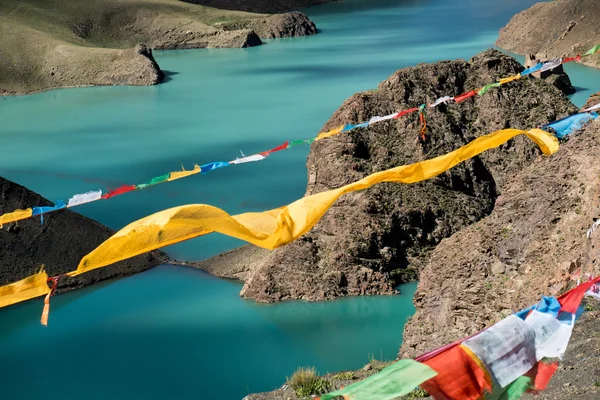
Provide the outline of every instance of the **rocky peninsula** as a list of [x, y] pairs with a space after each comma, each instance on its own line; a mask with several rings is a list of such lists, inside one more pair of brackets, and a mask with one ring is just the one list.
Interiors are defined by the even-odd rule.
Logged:
[[[582, 54], [594, 46], [600, 43], [600, 13], [597, 0], [555, 0], [548, 2], [541, 2], [515, 15], [500, 32], [496, 45], [503, 49], [520, 54], [534, 54], [540, 59], [569, 56], [573, 57], [578, 54]], [[600, 54], [581, 59], [581, 63], [593, 67], [600, 68]]]
[[[47, 2], [36, 0], [8, 0], [0, 2], [0, 96], [30, 93], [53, 88], [104, 85], [152, 85], [161, 82], [164, 75], [152, 56], [152, 49], [239, 48], [261, 45], [263, 39], [311, 35], [318, 33], [316, 27], [305, 14], [299, 12], [271, 15], [243, 12], [186, 3], [176, 0], [138, 0], [134, 1], [112, 0], [97, 2], [90, 0]], [[294, 7], [294, 2], [287, 2], [286, 11]], [[301, 6], [307, 2], [297, 2]]]
[[[92, 220], [70, 210], [62, 210], [46, 215], [43, 222], [38, 217], [7, 224], [0, 231], [0, 287], [36, 273], [43, 265], [49, 276], [55, 276], [75, 270], [83, 257], [112, 235], [114, 231]], [[134, 274], [148, 269], [166, 261], [166, 254], [157, 251], [142, 255], [72, 278], [64, 278], [59, 281], [58, 292], [84, 287], [107, 279]], [[0, 214], [33, 206], [46, 206], [53, 205], [50, 201], [20, 185], [0, 177]]]
[[[578, 270], [599, 275], [600, 232], [596, 230], [588, 240], [586, 231], [600, 215], [600, 166], [595, 160], [600, 149], [600, 122], [593, 122], [563, 142], [557, 154], [544, 158], [526, 138], [517, 138], [498, 149], [488, 151], [438, 178], [416, 185], [383, 185], [339, 202], [304, 240], [268, 255], [264, 260], [247, 262], [245, 275], [238, 272], [244, 265], [237, 263], [237, 275], [247, 280], [242, 293], [266, 302], [288, 298], [323, 299], [345, 294], [384, 293], [412, 269], [420, 281], [414, 299], [417, 312], [406, 325], [399, 357], [413, 357], [472, 334], [539, 300], [541, 295], [557, 295], [575, 286], [570, 275]], [[377, 170], [429, 158], [490, 131], [510, 127], [527, 129], [578, 111], [563, 94], [550, 83], [531, 76], [469, 101], [444, 107], [428, 113], [429, 142], [419, 146], [414, 140], [419, 125], [415, 117], [379, 125], [313, 145], [308, 159], [309, 193], [344, 184]], [[355, 95], [345, 102], [324, 127], [335, 126], [343, 121], [357, 122], [371, 115], [381, 115], [463, 90], [519, 71], [523, 68], [512, 58], [490, 49], [468, 61], [447, 61], [399, 70], [374, 91]], [[596, 399], [600, 392], [595, 380], [584, 378], [597, 373], [600, 361], [594, 354], [598, 353], [599, 302], [590, 298], [561, 366], [544, 396], [554, 399]], [[345, 386], [380, 370], [385, 365], [374, 361], [361, 370], [325, 375], [331, 389]], [[293, 389], [286, 385], [277, 391], [247, 396], [248, 400], [298, 399]], [[395, 258], [372, 257], [352, 257], [370, 244], [379, 250], [387, 246]], [[349, 253], [326, 257], [338, 247], [352, 249]], [[326, 279], [335, 272], [346, 280]], [[368, 289], [363, 293], [354, 282], [359, 282]]]

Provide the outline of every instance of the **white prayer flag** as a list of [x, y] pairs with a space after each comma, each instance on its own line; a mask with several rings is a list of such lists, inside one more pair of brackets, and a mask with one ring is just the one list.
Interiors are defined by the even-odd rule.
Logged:
[[92, 191], [81, 194], [77, 194], [69, 199], [67, 207], [71, 207], [91, 202], [96, 201], [101, 199], [102, 193], [102, 189], [97, 191]]

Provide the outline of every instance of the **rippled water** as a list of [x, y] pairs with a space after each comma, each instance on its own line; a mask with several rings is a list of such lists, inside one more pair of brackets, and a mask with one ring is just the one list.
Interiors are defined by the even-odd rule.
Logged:
[[[55, 200], [89, 190], [143, 182], [160, 174], [198, 163], [223, 160], [268, 149], [286, 140], [312, 138], [347, 96], [374, 87], [398, 68], [443, 59], [468, 58], [494, 44], [498, 30], [515, 13], [536, 1], [455, 0], [389, 1], [348, 0], [306, 10], [322, 31], [318, 36], [272, 41], [258, 48], [156, 52], [156, 59], [169, 76], [167, 83], [152, 87], [111, 87], [56, 90], [24, 97], [0, 99], [0, 138], [3, 150], [0, 174]], [[323, 303], [292, 302], [274, 305], [260, 305], [239, 299], [240, 284], [215, 279], [199, 271], [163, 265], [151, 271], [53, 298], [49, 328], [39, 326], [40, 300], [0, 310], [0, 372], [3, 395], [12, 399], [164, 399], [241, 399], [246, 393], [276, 388], [300, 365], [314, 365], [322, 372], [361, 367], [370, 357], [393, 359], [400, 344], [404, 322], [414, 311], [411, 300], [416, 284], [402, 286], [403, 296], [355, 298]], [[223, 169], [76, 208], [80, 212], [115, 229], [155, 211], [188, 203], [209, 203], [232, 213], [263, 210], [280, 206], [303, 196], [306, 183], [305, 158], [309, 149], [296, 147], [261, 162]], [[182, 259], [204, 258], [239, 245], [239, 241], [214, 234], [169, 248], [170, 255]], [[600, 90], [599, 71], [571, 64], [567, 69], [576, 87], [585, 88], [572, 99], [580, 105], [590, 92]]]

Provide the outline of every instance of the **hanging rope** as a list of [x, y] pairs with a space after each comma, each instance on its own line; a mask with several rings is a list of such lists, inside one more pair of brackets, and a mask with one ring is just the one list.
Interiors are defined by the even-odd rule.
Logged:
[[424, 142], [426, 139], [425, 133], [427, 132], [426, 111], [425, 112], [426, 104], [422, 104], [419, 108], [419, 115], [420, 121], [422, 126], [419, 133], [420, 139]]
[[48, 320], [50, 308], [50, 297], [55, 293], [59, 279], [63, 275], [59, 276], [48, 278], [48, 282], [54, 282], [50, 291], [46, 296], [44, 300], [44, 305], [42, 314], [41, 319], [41, 324], [45, 326], [49, 325], [48, 324]]

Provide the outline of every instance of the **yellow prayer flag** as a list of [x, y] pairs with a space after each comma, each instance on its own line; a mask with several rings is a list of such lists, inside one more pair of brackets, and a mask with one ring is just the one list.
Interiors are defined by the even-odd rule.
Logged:
[[486, 150], [497, 147], [516, 136], [525, 134], [538, 145], [544, 154], [551, 155], [559, 149], [558, 141], [553, 135], [538, 129], [527, 131], [512, 129], [505, 129], [478, 138], [458, 149], [441, 156], [409, 165], [401, 166], [372, 174], [360, 180], [337, 189], [311, 195], [300, 199], [286, 206], [268, 211], [248, 213], [232, 216], [217, 207], [201, 204], [187, 205], [164, 210], [134, 222], [123, 228], [82, 259], [76, 271], [68, 275], [73, 276], [101, 267], [156, 249], [214, 232], [220, 233], [243, 240], [263, 248], [272, 249], [288, 244], [310, 230], [341, 195], [354, 191], [364, 190], [378, 183], [385, 182], [413, 183], [429, 179]]
[[499, 82], [501, 85], [517, 80], [521, 78], [521, 74], [519, 72], [519, 74], [509, 77], [500, 79]]
[[32, 216], [32, 208], [31, 208], [23, 210], [21, 209], [16, 210], [13, 212], [1, 215], [0, 218], [0, 227], [5, 224], [28, 218]]
[[341, 133], [345, 126], [346, 125], [342, 125], [327, 132], [325, 132], [319, 133], [315, 140], [319, 140], [333, 136], [338, 134]]
[[36, 274], [14, 283], [0, 287], [0, 308], [47, 294], [51, 291], [47, 284], [48, 274], [43, 270]]
[[193, 170], [187, 171], [184, 170], [182, 171], [171, 172], [168, 181], [173, 181], [179, 179], [184, 178], [191, 175], [200, 173], [201, 169], [199, 165], [195, 165]]

